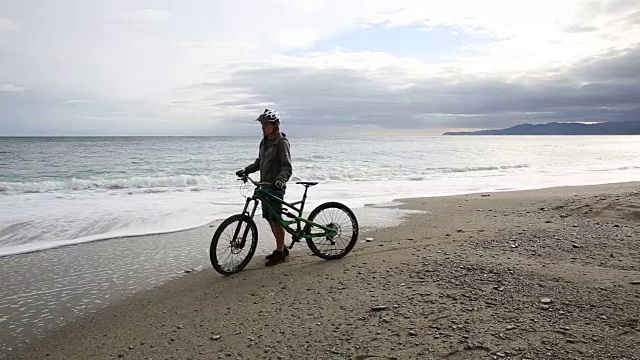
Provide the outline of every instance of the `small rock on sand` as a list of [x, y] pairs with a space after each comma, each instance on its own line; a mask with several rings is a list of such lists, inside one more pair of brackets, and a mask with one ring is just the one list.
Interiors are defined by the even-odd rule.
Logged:
[[375, 306], [371, 308], [371, 311], [380, 311], [387, 310], [388, 308], [388, 306], [384, 305], [377, 305], [379, 306]]
[[553, 301], [549, 298], [541, 298], [540, 301], [542, 304], [548, 304], [552, 302]]

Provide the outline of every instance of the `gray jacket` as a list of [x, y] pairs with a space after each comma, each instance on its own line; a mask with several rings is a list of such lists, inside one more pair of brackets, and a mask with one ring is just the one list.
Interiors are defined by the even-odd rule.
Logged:
[[276, 180], [280, 179], [286, 183], [290, 178], [292, 174], [292, 169], [290, 151], [290, 144], [284, 133], [280, 133], [273, 139], [263, 138], [259, 146], [259, 154], [255, 162], [244, 169], [246, 173], [252, 173], [260, 170], [260, 181], [274, 184]]

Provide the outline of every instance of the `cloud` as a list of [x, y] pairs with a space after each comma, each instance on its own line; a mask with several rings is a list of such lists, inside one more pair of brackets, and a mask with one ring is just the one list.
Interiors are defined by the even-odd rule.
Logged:
[[284, 48], [301, 48], [310, 47], [315, 42], [321, 38], [320, 34], [313, 29], [305, 28], [285, 28], [277, 31], [274, 35], [274, 39], [277, 45]]
[[0, 31], [15, 31], [19, 30], [19, 23], [14, 20], [7, 18], [0, 17]]
[[[43, 123], [61, 131], [81, 125], [64, 120], [73, 117], [104, 119], [108, 111], [118, 111], [119, 131], [157, 129], [153, 119], [163, 119], [164, 130], [233, 133], [244, 131], [244, 121], [265, 107], [278, 107], [289, 125], [301, 133], [315, 133], [318, 123], [346, 131], [352, 126], [362, 129], [416, 128], [501, 127], [524, 121], [573, 120], [618, 120], [638, 117], [640, 13], [636, 0], [578, 0], [500, 1], [450, 0], [438, 3], [421, 0], [314, 0], [294, 1], [271, 0], [165, 2], [147, 9], [129, 1], [93, 2], [62, 1], [38, 3], [40, 11], [34, 13], [32, 0], [9, 2], [3, 8], [0, 30], [15, 30], [20, 19], [21, 31], [0, 34], [1, 39], [0, 100], [12, 107], [11, 114]], [[426, 44], [416, 41], [401, 48], [391, 34], [403, 34], [420, 31]], [[351, 50], [344, 40], [356, 31], [376, 46], [364, 43]], [[25, 93], [20, 102], [6, 93]], [[0, 128], [13, 119], [4, 116]], [[452, 46], [452, 38], [465, 43]], [[96, 132], [109, 131], [96, 125]], [[93, 125], [82, 124], [85, 132]]]
[[[406, 59], [396, 59], [395, 66], [391, 58], [381, 57], [358, 68], [354, 65], [373, 59], [370, 54], [340, 53], [336, 57], [349, 59], [331, 67], [331, 62], [321, 61], [312, 66], [315, 55], [297, 62], [277, 63], [257, 63], [236, 69], [224, 85], [235, 93], [244, 93], [242, 101], [227, 100], [217, 103], [222, 107], [238, 106], [257, 112], [267, 103], [280, 109], [288, 125], [320, 124], [345, 129], [353, 125], [383, 128], [504, 127], [520, 122], [638, 120], [632, 117], [640, 106], [640, 46], [622, 51], [611, 51], [569, 66], [550, 69], [544, 74], [522, 74], [514, 78], [499, 74], [457, 76], [455, 71], [427, 71], [411, 71], [412, 67], [419, 70], [420, 65]], [[393, 86], [395, 80], [400, 79], [397, 84], [406, 86]], [[361, 62], [356, 61], [359, 56], [363, 57]]]
[[167, 11], [151, 9], [138, 9], [134, 11], [121, 13], [111, 16], [106, 19], [109, 22], [121, 23], [130, 26], [135, 29], [143, 29], [155, 26], [165, 22], [171, 17], [171, 13]]
[[62, 104], [68, 105], [77, 104], [90, 104], [95, 102], [93, 100], [81, 99], [71, 99], [73, 100], [68, 100], [62, 101]]
[[28, 89], [27, 87], [19, 86], [16, 85], [11, 83], [0, 84], [0, 92], [5, 92], [12, 93], [17, 92], [21, 93], [27, 91]]

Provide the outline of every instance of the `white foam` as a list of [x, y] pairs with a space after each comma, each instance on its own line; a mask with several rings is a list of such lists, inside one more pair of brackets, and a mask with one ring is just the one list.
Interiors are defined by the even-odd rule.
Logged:
[[[220, 190], [178, 191], [174, 188], [166, 192], [152, 193], [121, 190], [81, 192], [5, 195], [2, 200], [9, 206], [0, 207], [0, 229], [13, 225], [18, 230], [0, 235], [0, 256], [4, 256], [117, 237], [167, 233], [199, 227], [241, 211], [245, 200], [236, 186]], [[636, 180], [640, 178], [640, 169], [600, 172], [590, 172], [588, 177], [568, 169], [565, 173], [543, 174], [517, 172], [499, 175], [476, 177], [457, 177], [420, 180], [402, 180], [357, 182], [325, 182], [309, 189], [305, 215], [325, 201], [337, 201], [355, 209], [371, 204], [385, 204], [401, 198], [439, 196], [495, 191], [520, 190], [572, 185], [587, 185]], [[284, 200], [291, 202], [301, 199], [304, 187], [291, 183]], [[367, 219], [360, 219], [363, 226], [376, 226]]]
[[19, 229], [8, 233], [0, 233], [0, 256], [4, 256], [117, 237], [143, 235], [173, 232], [198, 227], [227, 216], [241, 209], [243, 199], [237, 194], [237, 202], [228, 201], [228, 196], [219, 192], [191, 192], [141, 193], [131, 194], [126, 191], [120, 191], [67, 194], [62, 196], [58, 193], [13, 195], [4, 197], [12, 199], [9, 207], [0, 207], [0, 229], [20, 223]]
[[[14, 182], [0, 182], [0, 191], [6, 194], [59, 192], [70, 191], [133, 189], [144, 189], [148, 192], [158, 192], [175, 190], [175, 188], [190, 188], [195, 187], [205, 189], [214, 188], [226, 179], [209, 174], [200, 175], [148, 176], [140, 176], [124, 178], [104, 178], [78, 179], [74, 178], [64, 181]], [[339, 182], [352, 181], [377, 181], [403, 179], [418, 181], [444, 173], [488, 172], [502, 170], [528, 168], [529, 164], [518, 164], [514, 165], [478, 166], [445, 167], [421, 168], [421, 173], [417, 175], [414, 169], [409, 169], [405, 172], [387, 171], [383, 168], [373, 167], [365, 169], [339, 169], [329, 170], [325, 167], [315, 168], [318, 170], [312, 170], [314, 166], [306, 168], [302, 166], [301, 176], [308, 181], [335, 181]]]
[[71, 179], [67, 181], [49, 181], [18, 183], [14, 182], [0, 182], [0, 191], [7, 193], [40, 193], [65, 190], [74, 191], [101, 189], [111, 190], [118, 189], [143, 189], [166, 188], [179, 188], [197, 186], [211, 187], [216, 183], [215, 179], [210, 175], [176, 175], [176, 176], [138, 177], [107, 179], [102, 178], [88, 179]]

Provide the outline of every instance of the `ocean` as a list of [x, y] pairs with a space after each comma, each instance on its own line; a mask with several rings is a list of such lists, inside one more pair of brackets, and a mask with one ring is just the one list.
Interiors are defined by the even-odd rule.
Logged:
[[[0, 257], [125, 236], [177, 232], [206, 225], [242, 210], [246, 190], [233, 174], [255, 160], [260, 136], [245, 137], [62, 137], [0, 138]], [[292, 201], [301, 198], [303, 188], [294, 181], [318, 181], [320, 185], [310, 188], [307, 212], [324, 201], [340, 201], [355, 209], [371, 204], [382, 204], [398, 198], [528, 189], [570, 185], [583, 185], [640, 180], [640, 137], [626, 136], [438, 136], [300, 137], [290, 136], [293, 170], [285, 200]], [[379, 221], [360, 216], [362, 226], [376, 225]]]

